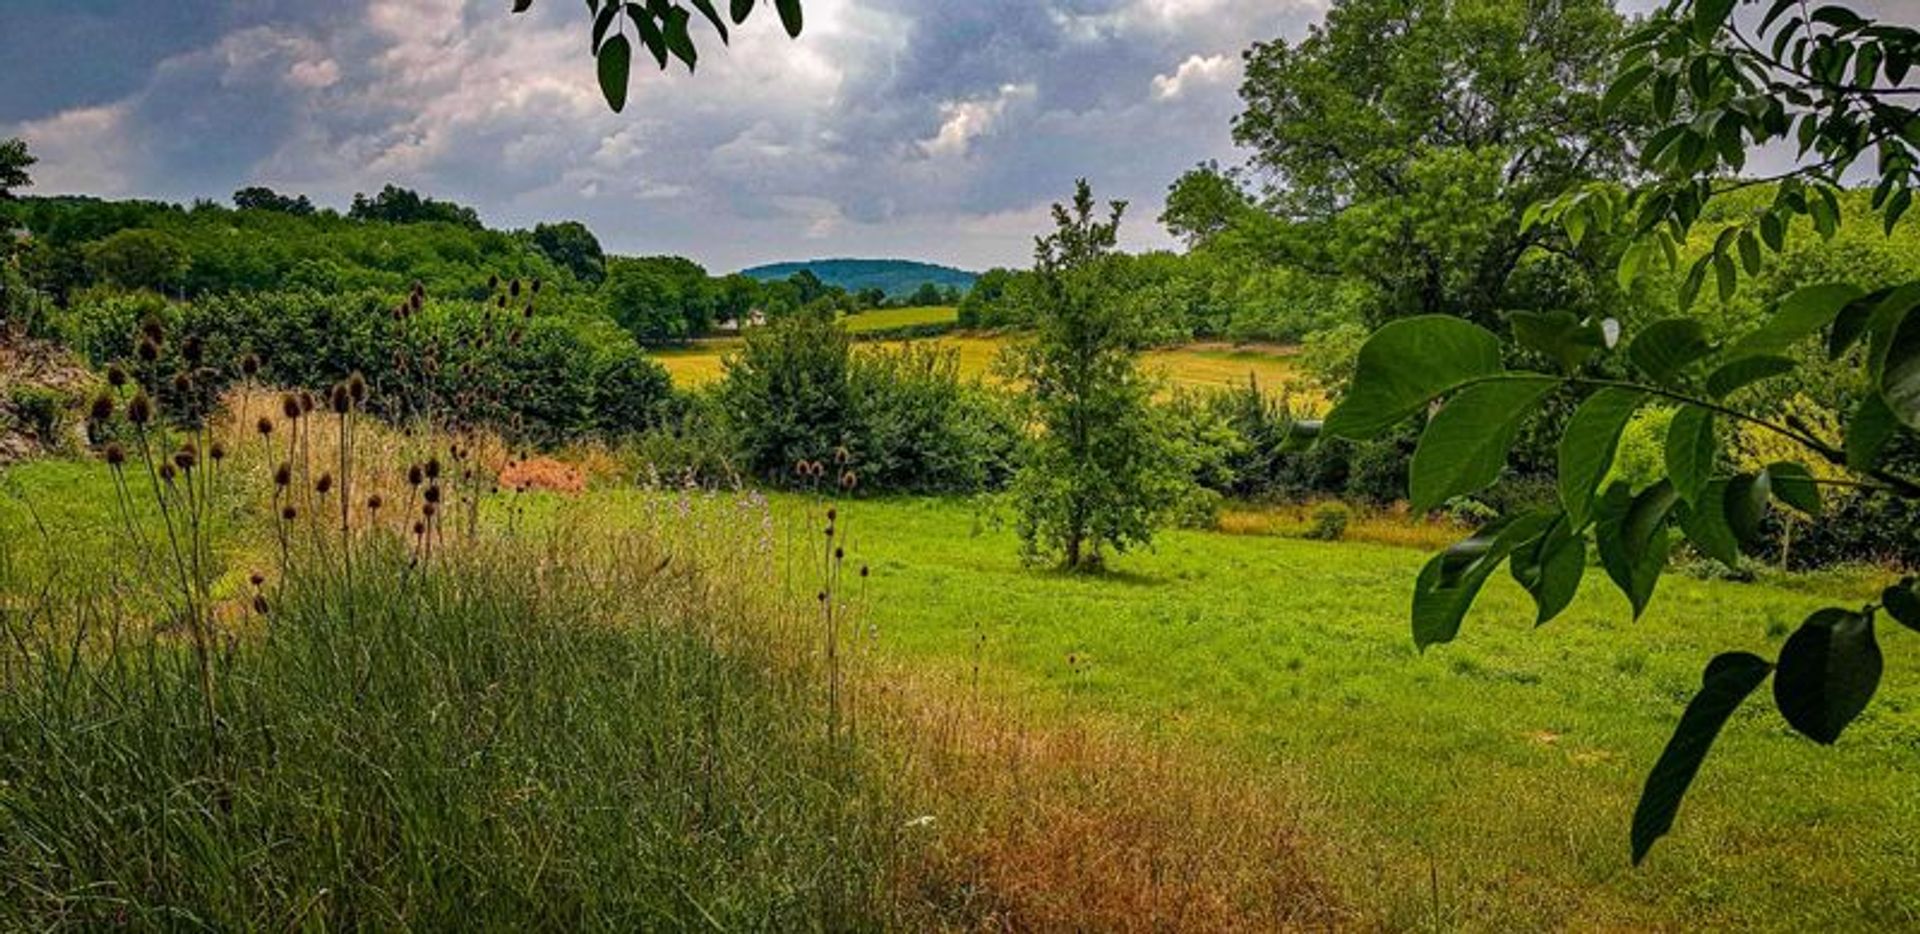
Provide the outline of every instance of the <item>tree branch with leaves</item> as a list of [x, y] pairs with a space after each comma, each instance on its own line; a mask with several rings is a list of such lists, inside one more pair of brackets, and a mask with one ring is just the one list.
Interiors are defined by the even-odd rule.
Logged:
[[[696, 14], [712, 28], [723, 44], [731, 42], [730, 26], [742, 26], [761, 4], [754, 0], [728, 0], [728, 9], [724, 17], [713, 0], [646, 0], [640, 3], [617, 0], [587, 0], [591, 23], [590, 49], [595, 59], [599, 86], [611, 110], [622, 112], [627, 101], [635, 51], [647, 52], [663, 72], [677, 59], [692, 73], [700, 57], [693, 26]], [[787, 35], [798, 38], [804, 25], [801, 0], [772, 0]], [[533, 7], [535, 0], [513, 0], [513, 13], [526, 13]]]

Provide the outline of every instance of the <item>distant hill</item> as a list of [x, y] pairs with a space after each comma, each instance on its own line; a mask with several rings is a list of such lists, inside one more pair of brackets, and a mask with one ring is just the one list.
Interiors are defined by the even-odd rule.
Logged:
[[951, 286], [964, 290], [970, 289], [978, 276], [974, 273], [940, 265], [904, 260], [880, 259], [824, 259], [799, 262], [787, 262], [759, 266], [743, 270], [743, 274], [761, 281], [783, 280], [802, 270], [810, 270], [823, 282], [852, 292], [878, 287], [890, 296], [903, 296], [911, 293], [924, 283], [930, 282], [942, 288]]

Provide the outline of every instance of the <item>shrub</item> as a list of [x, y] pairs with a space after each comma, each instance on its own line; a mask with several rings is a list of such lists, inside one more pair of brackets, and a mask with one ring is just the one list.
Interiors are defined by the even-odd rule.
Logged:
[[1351, 509], [1339, 501], [1327, 501], [1316, 506], [1312, 514], [1312, 524], [1304, 534], [1305, 538], [1321, 541], [1337, 541], [1343, 538], [1351, 518]]

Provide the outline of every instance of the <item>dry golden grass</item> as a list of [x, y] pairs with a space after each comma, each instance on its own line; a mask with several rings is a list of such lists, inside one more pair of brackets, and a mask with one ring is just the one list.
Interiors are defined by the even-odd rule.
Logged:
[[[1454, 544], [1470, 530], [1442, 517], [1416, 517], [1410, 514], [1404, 502], [1384, 510], [1353, 506], [1343, 539], [1426, 550], [1435, 550]], [[1301, 502], [1266, 505], [1235, 505], [1223, 511], [1218, 520], [1217, 530], [1232, 535], [1269, 535], [1301, 538], [1314, 524], [1313, 513], [1319, 502]]]

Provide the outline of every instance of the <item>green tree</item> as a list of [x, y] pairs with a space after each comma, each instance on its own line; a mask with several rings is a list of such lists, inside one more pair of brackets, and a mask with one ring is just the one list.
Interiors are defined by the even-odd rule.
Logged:
[[1159, 221], [1171, 234], [1181, 239], [1191, 248], [1198, 247], [1216, 235], [1228, 229], [1255, 207], [1232, 173], [1221, 169], [1217, 162], [1209, 161], [1185, 173], [1171, 185]]
[[1009, 493], [1019, 512], [1018, 530], [1029, 556], [1056, 554], [1069, 569], [1097, 569], [1108, 546], [1119, 552], [1148, 541], [1184, 488], [1186, 473], [1151, 408], [1153, 385], [1137, 367], [1145, 335], [1131, 303], [1120, 301], [1109, 281], [1124, 203], [1113, 202], [1104, 221], [1098, 215], [1089, 183], [1080, 180], [1071, 205], [1054, 204], [1055, 232], [1037, 239], [1034, 275], [1038, 290], [1033, 334], [1007, 351], [1002, 370], [1028, 387], [1025, 400], [1033, 429]]
[[1622, 178], [1631, 168], [1622, 138], [1641, 125], [1635, 110], [1604, 114], [1599, 106], [1611, 53], [1624, 25], [1609, 0], [1335, 0], [1322, 23], [1295, 44], [1280, 40], [1254, 45], [1248, 53], [1241, 94], [1246, 107], [1233, 124], [1236, 141], [1254, 151], [1253, 166], [1267, 177], [1271, 206], [1286, 217], [1325, 225], [1317, 239], [1332, 247], [1325, 259], [1380, 286], [1387, 314], [1448, 313], [1488, 323], [1506, 303], [1508, 279], [1523, 253], [1545, 239], [1545, 230], [1522, 231], [1521, 216], [1529, 205], [1595, 178]]
[[84, 252], [87, 271], [96, 281], [126, 289], [148, 289], [160, 291], [179, 287], [189, 267], [190, 257], [185, 247], [174, 237], [155, 230], [136, 229], [122, 231], [86, 247]]
[[712, 327], [714, 308], [712, 291], [705, 269], [685, 258], [662, 256], [633, 259], [617, 259], [610, 264], [606, 280], [599, 291], [608, 315], [627, 329], [642, 343], [655, 345], [683, 341]]
[[[1557, 444], [1557, 504], [1502, 517], [1430, 561], [1415, 583], [1411, 627], [1420, 647], [1451, 641], [1483, 585], [1503, 566], [1534, 597], [1542, 624], [1563, 611], [1581, 584], [1590, 550], [1638, 615], [1650, 603], [1677, 539], [1729, 566], [1762, 545], [1768, 514], [1783, 508], [1817, 520], [1825, 510], [1821, 486], [1836, 483], [1920, 503], [1920, 479], [1892, 461], [1891, 452], [1920, 435], [1920, 280], [1873, 289], [1844, 279], [1797, 288], [1776, 303], [1770, 316], [1726, 340], [1708, 331], [1698, 316], [1683, 314], [1647, 324], [1622, 343], [1618, 323], [1559, 313], [1513, 315], [1510, 338], [1451, 316], [1420, 316], [1387, 324], [1361, 346], [1350, 386], [1323, 426], [1327, 435], [1364, 440], [1430, 410], [1412, 464], [1408, 490], [1418, 510], [1494, 485], [1528, 413], [1553, 396], [1578, 404]], [[1661, 267], [1678, 271], [1683, 310], [1710, 281], [1723, 300], [1786, 248], [1800, 219], [1824, 238], [1838, 228], [1841, 174], [1870, 154], [1878, 177], [1870, 202], [1890, 232], [1911, 203], [1919, 116], [1905, 79], [1920, 60], [1920, 30], [1868, 20], [1842, 5], [1766, 0], [1756, 23], [1732, 17], [1735, 0], [1679, 0], [1632, 33], [1605, 100], [1624, 108], [1643, 98], [1663, 125], [1640, 141], [1639, 164], [1654, 180], [1630, 193], [1602, 184], [1566, 194], [1528, 212], [1577, 244], [1603, 230], [1630, 239], [1617, 267], [1619, 280], [1631, 285]], [[1876, 624], [1882, 619], [1920, 631], [1920, 590], [1909, 576], [1866, 605], [1827, 607], [1810, 615], [1770, 660], [1744, 651], [1714, 657], [1644, 787], [1629, 836], [1636, 863], [1671, 829], [1682, 799], [1718, 735], [1745, 699], [1771, 678], [1774, 705], [1790, 727], [1818, 743], [1833, 744], [1873, 700], [1884, 665]], [[1808, 369], [1820, 357], [1849, 363], [1858, 376], [1858, 400], [1835, 442], [1791, 414], [1759, 408], [1749, 390]], [[1615, 479], [1623, 435], [1642, 409], [1657, 404], [1673, 408], [1658, 465], [1641, 465], [1639, 485]], [[1696, 260], [1680, 262], [1695, 224], [1736, 190], [1775, 183], [1775, 195], [1721, 222]], [[1757, 468], [1741, 469], [1727, 454], [1723, 437], [1734, 428], [1764, 431], [1801, 452]], [[1803, 160], [1777, 177], [1739, 178], [1753, 147], [1797, 141]], [[1843, 479], [1821, 479], [1807, 464], [1821, 461]], [[1530, 358], [1535, 370], [1509, 365]]]
[[232, 199], [236, 209], [272, 211], [299, 216], [306, 216], [315, 213], [315, 207], [306, 195], [288, 196], [263, 186], [250, 186], [236, 191]]
[[539, 251], [557, 265], [570, 271], [582, 283], [600, 283], [606, 276], [606, 258], [599, 240], [585, 224], [575, 221], [566, 221], [553, 224], [538, 223], [532, 231], [532, 242]]
[[944, 294], [938, 285], [932, 282], [924, 282], [909, 296], [907, 304], [911, 306], [937, 306], [943, 304]]
[[389, 184], [371, 198], [361, 193], [354, 196], [348, 215], [351, 219], [402, 224], [440, 222], [478, 230], [484, 227], [475, 209], [451, 202], [425, 197], [414, 191]]
[[38, 160], [30, 154], [24, 139], [13, 138], [0, 141], [0, 202], [14, 198], [14, 190], [31, 186], [32, 182], [28, 171]]

